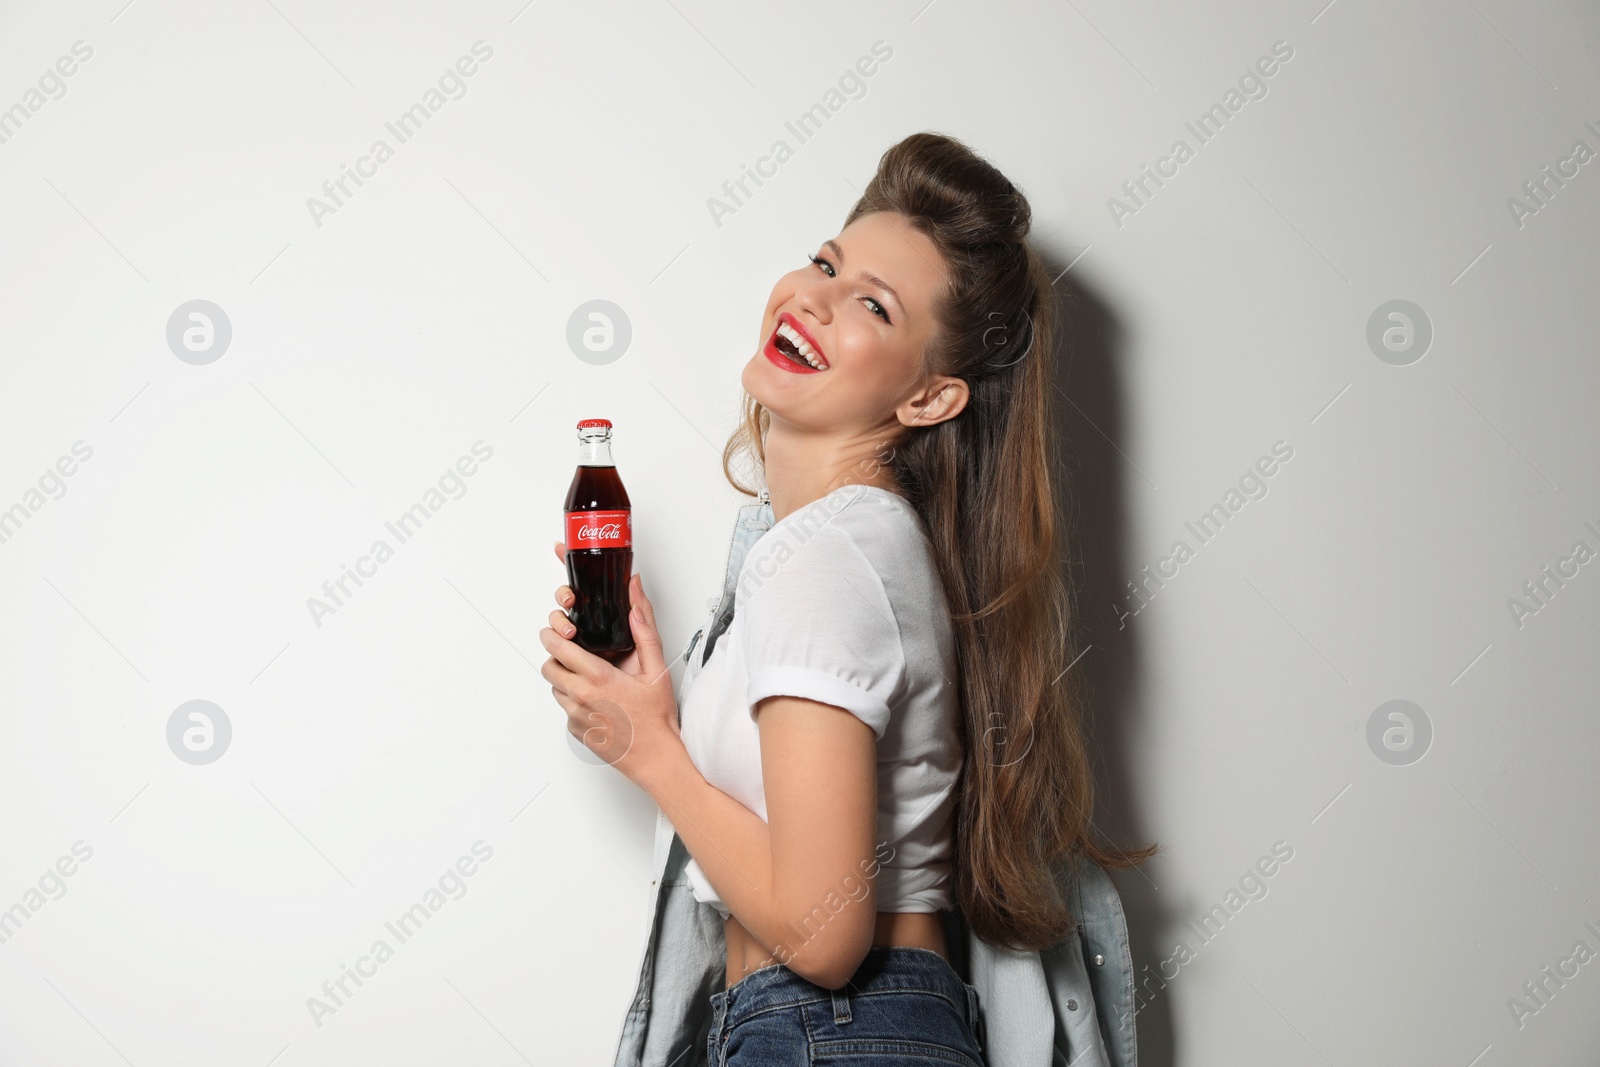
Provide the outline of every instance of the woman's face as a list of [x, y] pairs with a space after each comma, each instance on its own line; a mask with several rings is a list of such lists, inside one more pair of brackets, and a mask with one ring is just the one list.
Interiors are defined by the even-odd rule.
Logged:
[[[927, 385], [923, 355], [935, 332], [933, 306], [945, 282], [943, 261], [931, 241], [900, 214], [884, 212], [864, 215], [815, 250], [816, 262], [809, 262], [777, 279], [765, 310], [756, 354], [745, 367], [740, 381], [745, 390], [776, 418], [808, 431], [869, 434], [878, 428], [896, 429], [897, 410], [910, 411], [907, 401]], [[795, 335], [810, 347], [812, 359], [793, 360]]]

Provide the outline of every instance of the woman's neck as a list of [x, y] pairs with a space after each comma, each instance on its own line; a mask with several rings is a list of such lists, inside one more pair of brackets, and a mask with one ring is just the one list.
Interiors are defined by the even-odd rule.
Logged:
[[891, 455], [887, 433], [846, 438], [803, 434], [774, 419], [769, 425], [764, 450], [764, 467], [774, 522], [845, 485], [862, 484], [898, 491], [887, 463]]

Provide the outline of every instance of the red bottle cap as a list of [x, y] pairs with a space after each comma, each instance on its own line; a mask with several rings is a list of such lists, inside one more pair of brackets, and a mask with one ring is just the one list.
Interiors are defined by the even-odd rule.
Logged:
[[612, 428], [612, 423], [607, 419], [590, 419], [580, 420], [577, 424], [578, 429], [589, 427], [599, 427]]

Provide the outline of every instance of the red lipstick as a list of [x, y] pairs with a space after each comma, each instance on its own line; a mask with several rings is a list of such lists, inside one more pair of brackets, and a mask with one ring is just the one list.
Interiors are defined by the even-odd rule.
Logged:
[[828, 367], [828, 362], [821, 347], [793, 315], [785, 312], [779, 316], [780, 323], [804, 339], [822, 366], [814, 367], [797, 351], [792, 357], [785, 349], [793, 345], [792, 339], [785, 339], [783, 348], [778, 344], [779, 333], [776, 326], [761, 351], [769, 360], [782, 369], [792, 373], [805, 374], [823, 373]]

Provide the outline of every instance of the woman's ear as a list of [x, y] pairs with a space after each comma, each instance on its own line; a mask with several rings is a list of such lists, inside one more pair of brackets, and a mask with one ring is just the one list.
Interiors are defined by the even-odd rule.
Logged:
[[964, 409], [970, 397], [968, 385], [964, 380], [951, 376], [938, 376], [897, 408], [896, 415], [902, 424], [911, 427], [931, 426], [955, 417]]

